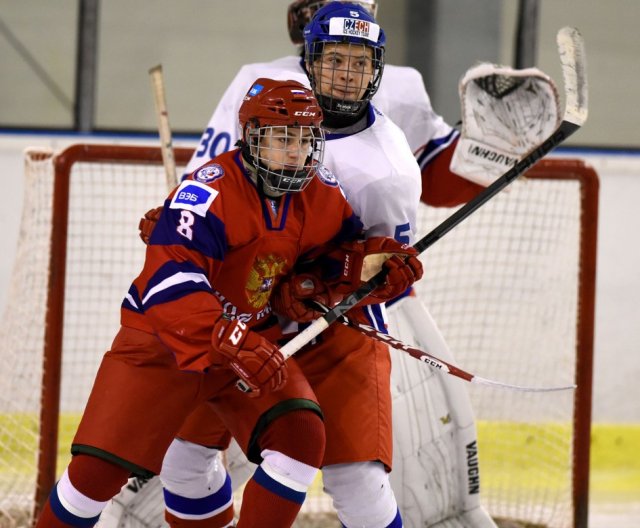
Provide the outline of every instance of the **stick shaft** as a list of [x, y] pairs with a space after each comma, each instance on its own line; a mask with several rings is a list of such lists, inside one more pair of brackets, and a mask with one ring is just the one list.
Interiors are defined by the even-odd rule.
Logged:
[[165, 170], [166, 184], [169, 191], [173, 189], [177, 183], [177, 174], [176, 165], [173, 147], [171, 127], [169, 123], [167, 105], [166, 103], [164, 82], [161, 64], [149, 69], [150, 78], [152, 85], [157, 121], [161, 144], [161, 150], [163, 162]]

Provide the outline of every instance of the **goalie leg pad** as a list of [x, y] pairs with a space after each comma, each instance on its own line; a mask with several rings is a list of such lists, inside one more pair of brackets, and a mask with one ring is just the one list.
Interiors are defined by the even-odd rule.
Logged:
[[225, 452], [225, 464], [228, 472], [231, 478], [232, 486], [233, 490], [235, 491], [247, 481], [255, 471], [257, 467], [254, 463], [250, 462], [245, 455], [236, 441], [232, 440], [229, 446]]
[[382, 464], [378, 462], [359, 462], [355, 463], [329, 465], [323, 468], [323, 481], [325, 490], [332, 498], [334, 507], [342, 524], [347, 528], [359, 527], [374, 528], [390, 528], [401, 527], [402, 523], [395, 498], [389, 482], [388, 474]]
[[[480, 507], [480, 483], [477, 436], [474, 416], [466, 385], [462, 380], [443, 375], [422, 365], [417, 368], [415, 359], [407, 355], [392, 352], [393, 366], [392, 375], [394, 398], [394, 457], [391, 481], [407, 525], [414, 526], [423, 525], [436, 526], [444, 520], [454, 523], [456, 518], [465, 527], [463, 516], [468, 512], [479, 512], [478, 517], [484, 520], [468, 525], [483, 528], [496, 526]], [[405, 342], [428, 351], [448, 362], [455, 363], [455, 359], [430, 313], [417, 297], [406, 297], [393, 305], [388, 312], [390, 333]], [[457, 527], [457, 524], [443, 524], [442, 528]]]
[[168, 522], [174, 517], [178, 519], [207, 519], [224, 513], [223, 517], [229, 522], [233, 515], [233, 500], [230, 479], [219, 458], [219, 451], [175, 438], [164, 457], [160, 478], [163, 483]]

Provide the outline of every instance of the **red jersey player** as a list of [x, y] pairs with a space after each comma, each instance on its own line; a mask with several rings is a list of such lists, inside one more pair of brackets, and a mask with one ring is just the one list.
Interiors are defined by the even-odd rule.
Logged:
[[[325, 142], [320, 127], [322, 112], [310, 91], [297, 82], [258, 79], [249, 90], [238, 113], [243, 130], [242, 148], [224, 154], [203, 166], [171, 193], [149, 243], [144, 266], [121, 304], [121, 329], [102, 362], [72, 446], [73, 460], [54, 488], [36, 525], [40, 528], [94, 526], [107, 501], [118, 492], [131, 473], [145, 478], [160, 471], [163, 456], [187, 417], [201, 405], [211, 406], [250, 457], [261, 462], [245, 489], [238, 527], [282, 528], [292, 524], [324, 455], [325, 433], [317, 398], [295, 360], [286, 363], [272, 339], [279, 334], [269, 303], [271, 293], [302, 255], [331, 241], [335, 243], [357, 236], [362, 227], [329, 171], [318, 171]], [[238, 391], [235, 385], [238, 376], [253, 389], [252, 398]], [[399, 253], [410, 256], [413, 252], [396, 245]]]

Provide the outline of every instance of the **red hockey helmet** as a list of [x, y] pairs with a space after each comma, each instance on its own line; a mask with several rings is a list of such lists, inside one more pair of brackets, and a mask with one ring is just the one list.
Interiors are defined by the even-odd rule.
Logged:
[[[303, 29], [311, 20], [316, 11], [329, 2], [331, 0], [296, 0], [289, 5], [287, 15], [287, 24], [290, 38], [292, 42], [297, 45], [304, 45]], [[377, 0], [357, 0], [351, 3], [358, 3], [365, 9], [371, 13], [374, 18], [377, 13]]]
[[244, 159], [254, 168], [264, 187], [266, 193], [272, 195], [302, 191], [311, 181], [315, 173], [316, 166], [322, 161], [324, 150], [324, 135], [320, 127], [323, 119], [323, 113], [311, 90], [300, 83], [292, 80], [281, 81], [265, 78], [258, 78], [250, 87], [239, 110], [239, 121], [242, 134], [242, 148]]

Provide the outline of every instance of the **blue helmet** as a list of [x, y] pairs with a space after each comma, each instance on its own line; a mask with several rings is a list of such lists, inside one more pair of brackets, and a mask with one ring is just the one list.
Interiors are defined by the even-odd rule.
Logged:
[[329, 115], [360, 115], [377, 90], [381, 81], [384, 63], [385, 34], [374, 18], [367, 10], [357, 3], [331, 2], [318, 10], [304, 29], [305, 49], [305, 60], [312, 89], [325, 113]]

